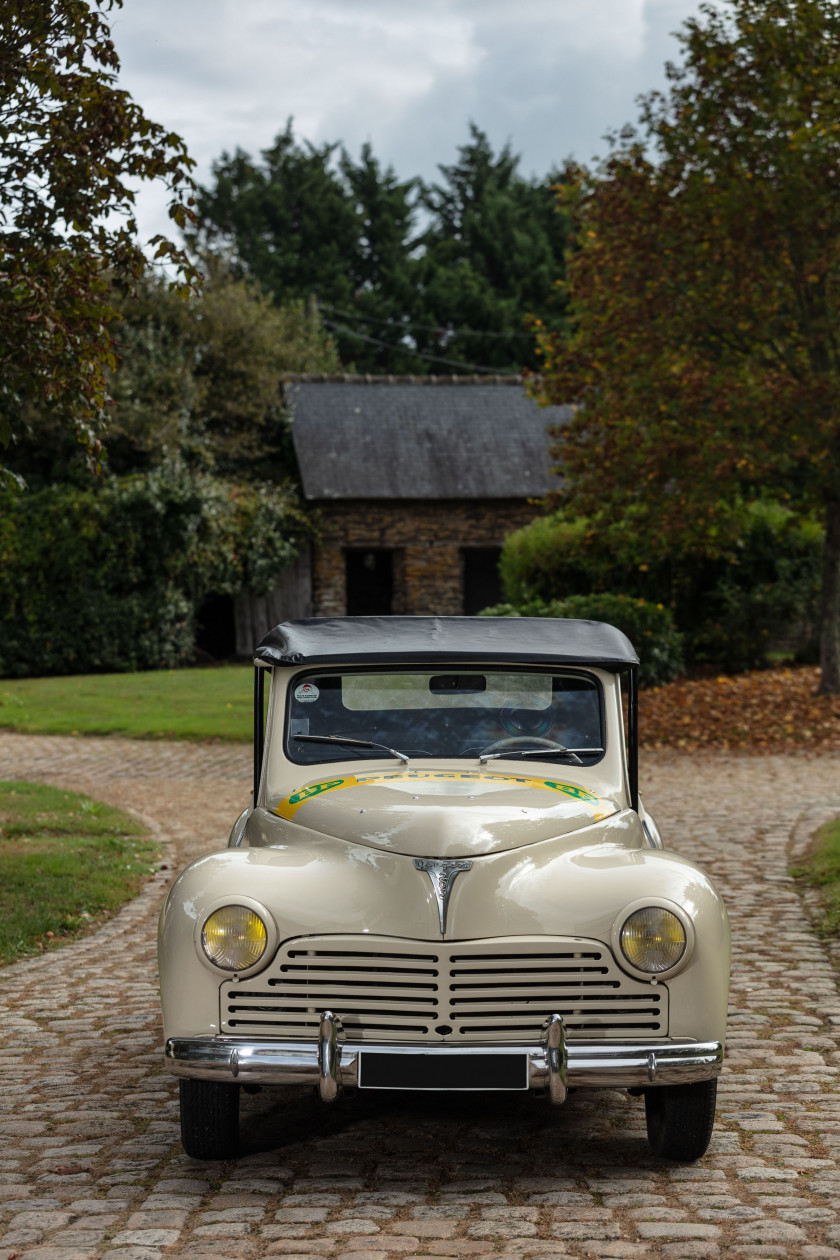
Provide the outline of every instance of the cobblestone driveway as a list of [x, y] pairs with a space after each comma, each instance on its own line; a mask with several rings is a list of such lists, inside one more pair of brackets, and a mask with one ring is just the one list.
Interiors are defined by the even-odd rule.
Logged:
[[246, 1147], [239, 1161], [217, 1167], [188, 1160], [179, 1149], [176, 1086], [162, 1071], [154, 955], [154, 922], [173, 867], [224, 841], [231, 821], [248, 796], [250, 756], [245, 748], [0, 735], [0, 777], [41, 779], [80, 790], [139, 813], [169, 843], [172, 856], [141, 897], [95, 936], [44, 958], [3, 969], [0, 1050], [5, 1086], [0, 1096], [0, 1259], [65, 1260], [297, 1256], [384, 1260], [388, 1257], [657, 1257], [713, 1256], [840, 1258], [840, 999], [831, 962], [811, 932], [786, 872], [788, 855], [822, 819], [840, 813], [840, 755], [805, 758], [648, 757], [642, 771], [646, 794], [670, 846], [708, 866], [727, 896], [733, 923], [735, 961], [728, 1060], [719, 1095], [718, 1124], [709, 1154], [695, 1167], [668, 1166], [647, 1153], [642, 1103], [617, 1092], [576, 1094], [556, 1113], [537, 1100], [509, 1103], [349, 1100], [330, 1110], [307, 1091], [267, 1091], [244, 1099]]

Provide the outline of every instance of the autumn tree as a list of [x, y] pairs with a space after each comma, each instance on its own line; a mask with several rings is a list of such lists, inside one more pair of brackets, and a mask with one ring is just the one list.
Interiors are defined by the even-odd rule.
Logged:
[[[7, 445], [32, 402], [48, 402], [89, 446], [105, 427], [106, 371], [113, 363], [114, 284], [130, 289], [147, 265], [136, 231], [133, 208], [137, 181], [160, 179], [171, 193], [170, 216], [179, 227], [188, 223], [191, 161], [180, 137], [148, 119], [138, 105], [115, 84], [120, 63], [104, 15], [123, 0], [5, 0], [0, 17], [0, 444]], [[157, 258], [167, 261], [187, 279], [194, 275], [184, 252], [160, 235], [150, 242]]]
[[578, 169], [563, 196], [576, 225], [567, 278], [574, 327], [566, 338], [542, 334], [543, 400], [579, 403], [573, 420], [558, 437], [570, 507], [585, 514], [643, 509], [650, 546], [664, 552], [702, 539], [712, 550], [724, 535], [736, 501], [770, 493], [803, 512], [817, 506], [825, 523], [821, 620], [822, 692], [840, 692], [840, 189], [840, 8], [835, 0], [729, 0], [724, 10], [705, 4], [679, 35], [685, 60], [668, 71], [669, 89], [644, 101], [640, 132], [623, 131], [604, 165], [592, 174]]

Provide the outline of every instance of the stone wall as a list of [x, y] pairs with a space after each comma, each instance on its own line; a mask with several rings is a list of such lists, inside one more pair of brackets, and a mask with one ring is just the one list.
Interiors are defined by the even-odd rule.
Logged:
[[345, 548], [394, 549], [394, 588], [393, 613], [422, 615], [459, 615], [463, 613], [463, 548], [501, 546], [508, 533], [529, 523], [537, 513], [537, 507], [526, 500], [382, 502], [369, 501], [315, 502], [322, 521], [322, 537], [313, 554], [313, 611], [317, 616], [340, 616], [346, 613]]

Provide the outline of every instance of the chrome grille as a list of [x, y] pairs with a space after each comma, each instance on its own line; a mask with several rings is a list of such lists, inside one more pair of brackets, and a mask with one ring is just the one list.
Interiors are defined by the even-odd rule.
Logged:
[[405, 1041], [428, 1040], [516, 1041], [536, 1036], [546, 1016], [556, 1012], [563, 1017], [571, 1040], [667, 1036], [668, 1026], [668, 988], [633, 980], [617, 967], [609, 950], [598, 942], [575, 938], [517, 937], [467, 942], [430, 943], [364, 935], [296, 938], [284, 944], [266, 971], [250, 979], [224, 982], [221, 987], [222, 1032], [240, 1036], [315, 1037], [322, 1010], [329, 1009], [340, 1016], [348, 1035], [355, 1040]]

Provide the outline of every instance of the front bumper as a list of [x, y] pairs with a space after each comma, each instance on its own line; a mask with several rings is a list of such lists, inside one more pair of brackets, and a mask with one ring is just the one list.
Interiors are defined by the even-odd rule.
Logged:
[[552, 1102], [563, 1102], [568, 1087], [638, 1088], [688, 1083], [709, 1079], [720, 1074], [723, 1060], [722, 1043], [681, 1040], [617, 1043], [567, 1041], [562, 1019], [553, 1015], [532, 1042], [435, 1045], [356, 1042], [341, 1039], [341, 1022], [327, 1011], [321, 1021], [318, 1039], [311, 1042], [243, 1039], [233, 1037], [169, 1038], [165, 1046], [166, 1065], [176, 1076], [233, 1083], [277, 1085], [316, 1085], [324, 1101], [332, 1101], [343, 1087], [358, 1086], [360, 1052], [432, 1056], [528, 1055], [528, 1089], [546, 1090]]

